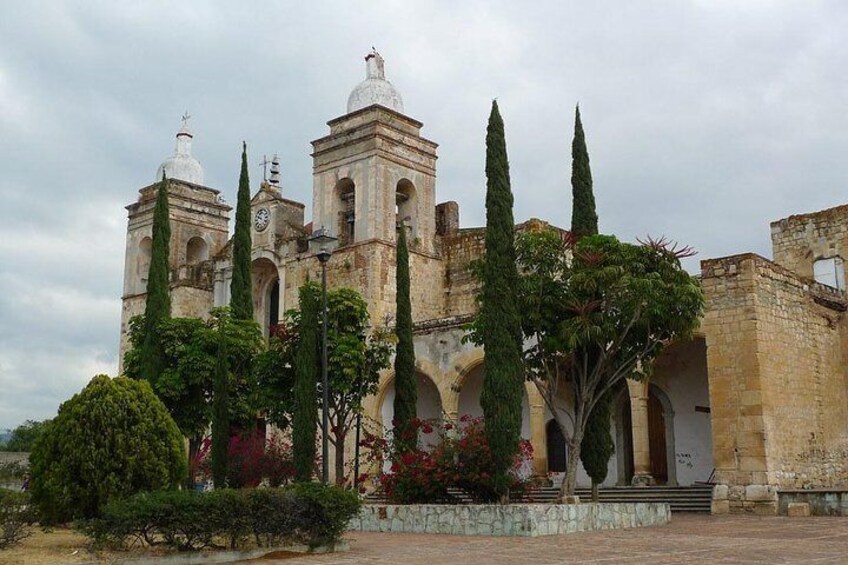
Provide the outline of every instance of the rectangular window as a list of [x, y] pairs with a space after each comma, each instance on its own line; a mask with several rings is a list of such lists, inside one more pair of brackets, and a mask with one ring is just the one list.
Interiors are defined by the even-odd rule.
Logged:
[[840, 290], [845, 290], [845, 281], [844, 264], [841, 257], [830, 257], [816, 260], [813, 265], [814, 273], [814, 279], [818, 282]]

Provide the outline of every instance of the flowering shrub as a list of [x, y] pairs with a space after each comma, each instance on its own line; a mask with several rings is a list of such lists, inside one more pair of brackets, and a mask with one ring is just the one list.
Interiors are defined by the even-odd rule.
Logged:
[[[475, 418], [465, 415], [458, 422], [414, 420], [410, 427], [419, 438], [427, 438], [428, 445], [422, 445], [420, 440], [417, 449], [398, 455], [394, 453], [394, 438], [389, 434], [385, 439], [367, 433], [361, 445], [370, 452], [369, 458], [380, 466], [379, 487], [391, 502], [403, 504], [449, 502], [456, 502], [456, 490], [476, 502], [491, 502], [499, 499], [497, 479], [490, 449], [487, 441], [482, 417]], [[525, 490], [529, 480], [529, 464], [532, 458], [532, 447], [529, 441], [522, 440], [511, 471], [507, 479], [510, 492], [515, 493]], [[391, 462], [389, 470], [384, 469], [386, 460]]]
[[[246, 435], [238, 435], [231, 438], [228, 448], [228, 483], [231, 488], [256, 487], [264, 481], [273, 488], [290, 483], [294, 476], [294, 467], [290, 445], [273, 436], [267, 439], [260, 432]], [[211, 474], [211, 438], [205, 438], [190, 465], [192, 476], [207, 479]]]

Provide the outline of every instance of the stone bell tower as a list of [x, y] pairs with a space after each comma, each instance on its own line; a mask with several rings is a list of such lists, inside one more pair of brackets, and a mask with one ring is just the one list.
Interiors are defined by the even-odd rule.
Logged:
[[314, 228], [323, 226], [338, 238], [341, 246], [375, 240], [394, 243], [398, 223], [403, 222], [407, 229], [411, 248], [426, 253], [433, 253], [435, 232], [435, 173], [437, 144], [422, 137], [420, 131], [423, 124], [405, 115], [401, 96], [392, 84], [385, 79], [384, 60], [375, 50], [366, 56], [366, 79], [356, 86], [349, 96], [346, 114], [329, 122], [330, 134], [313, 142], [313, 172]]
[[124, 276], [119, 364], [121, 369], [124, 354], [128, 348], [129, 321], [133, 316], [144, 313], [146, 298], [147, 278], [151, 260], [153, 211], [158, 187], [164, 173], [168, 179], [168, 197], [171, 232], [169, 261], [170, 271], [172, 316], [190, 316], [206, 318], [213, 304], [213, 257], [221, 251], [228, 241], [228, 226], [230, 207], [221, 200], [219, 191], [205, 186], [202, 166], [191, 154], [192, 134], [188, 127], [188, 116], [184, 116], [182, 127], [176, 136], [176, 151], [159, 166], [153, 183], [139, 190], [138, 200], [126, 206], [128, 213]]

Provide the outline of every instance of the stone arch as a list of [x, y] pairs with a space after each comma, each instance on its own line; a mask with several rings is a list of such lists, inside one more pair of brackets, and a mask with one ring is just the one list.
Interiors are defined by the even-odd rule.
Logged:
[[352, 243], [356, 240], [356, 202], [357, 198], [356, 193], [356, 186], [353, 180], [348, 176], [337, 181], [333, 194], [334, 203], [332, 208], [337, 219], [337, 223], [336, 230], [338, 234], [339, 241], [339, 245], [346, 245]]
[[[473, 417], [482, 416], [482, 408], [480, 404], [480, 393], [482, 389], [485, 362], [481, 354], [479, 361], [469, 365], [461, 372], [453, 388], [457, 391], [457, 416], [461, 417], [467, 414]], [[528, 440], [532, 439], [532, 430], [530, 418], [530, 410], [529, 399], [526, 386], [522, 386], [522, 418], [521, 437]]]
[[209, 246], [203, 237], [195, 236], [189, 239], [186, 245], [186, 264], [190, 265], [194, 265], [209, 259]]
[[415, 240], [418, 236], [417, 197], [417, 192], [415, 186], [410, 180], [403, 178], [396, 183], [395, 196], [395, 202], [396, 220], [398, 227], [404, 226], [409, 230], [407, 233], [409, 241]]
[[[419, 419], [426, 420], [441, 419], [443, 414], [443, 399], [438, 387], [432, 378], [420, 370], [416, 370], [418, 399], [416, 406], [416, 411]], [[378, 395], [377, 410], [379, 421], [383, 428], [387, 430], [391, 428], [394, 411], [393, 405], [395, 393], [395, 378], [392, 374], [384, 383]], [[434, 442], [436, 435], [432, 434], [422, 435], [420, 439], [425, 444]]]
[[[662, 407], [662, 426], [664, 434], [664, 446], [657, 446], [651, 445], [651, 456], [652, 460], [656, 457], [664, 458], [666, 465], [667, 473], [666, 484], [669, 486], [677, 486], [674, 428], [674, 410], [670, 399], [664, 390], [654, 383], [649, 383], [648, 390], [649, 398], [649, 404], [653, 398]], [[649, 414], [651, 409], [649, 405]]]
[[136, 269], [137, 279], [140, 283], [146, 283], [148, 277], [152, 254], [152, 238], [146, 236], [139, 241], [138, 248]]
[[265, 256], [253, 260], [251, 267], [253, 300], [254, 304], [254, 318], [262, 329], [265, 336], [269, 335], [271, 327], [278, 322], [280, 313], [279, 302], [279, 273], [275, 262]]

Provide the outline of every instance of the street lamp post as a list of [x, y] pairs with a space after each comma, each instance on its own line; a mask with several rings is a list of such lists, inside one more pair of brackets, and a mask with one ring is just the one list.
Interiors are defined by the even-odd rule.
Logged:
[[326, 265], [332, 254], [332, 246], [338, 240], [328, 233], [323, 226], [308, 238], [310, 247], [313, 248], [322, 268], [322, 408], [322, 483], [326, 485], [329, 481], [329, 446], [328, 442], [329, 424], [329, 413], [328, 409], [329, 401], [328, 368], [327, 339], [327, 319], [328, 315], [327, 298], [327, 282]]

